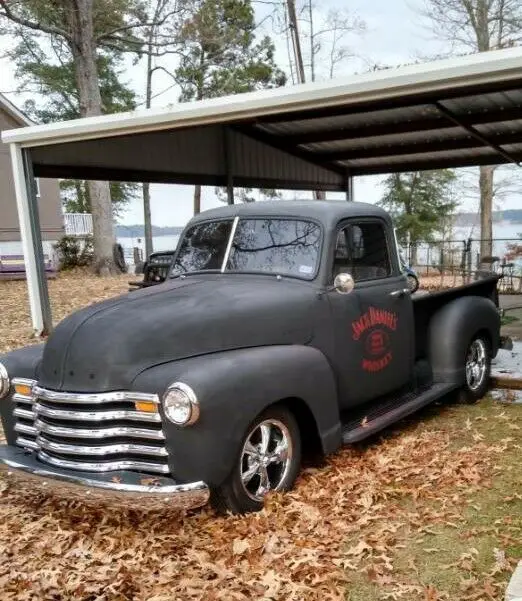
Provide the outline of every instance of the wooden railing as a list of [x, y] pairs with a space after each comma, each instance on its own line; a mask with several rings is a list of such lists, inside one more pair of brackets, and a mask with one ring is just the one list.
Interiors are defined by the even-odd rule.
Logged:
[[88, 213], [65, 213], [64, 216], [65, 235], [82, 237], [92, 235], [93, 231], [92, 215]]

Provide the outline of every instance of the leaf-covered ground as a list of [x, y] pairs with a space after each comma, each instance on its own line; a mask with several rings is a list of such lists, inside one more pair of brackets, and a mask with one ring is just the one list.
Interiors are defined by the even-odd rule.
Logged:
[[[99, 601], [154, 600], [244, 600], [248, 599], [380, 601], [385, 600], [458, 601], [501, 600], [516, 559], [522, 557], [522, 491], [519, 465], [522, 449], [522, 406], [496, 405], [487, 400], [475, 406], [455, 406], [450, 402], [433, 407], [370, 442], [341, 451], [321, 465], [308, 466], [291, 494], [271, 497], [264, 512], [244, 517], [217, 517], [209, 508], [188, 515], [111, 511], [49, 497], [35, 490], [19, 491], [0, 479], [0, 600], [31, 599]], [[126, 290], [127, 277], [103, 280], [83, 275], [68, 275], [50, 283], [54, 314], [59, 319], [75, 308]], [[0, 282], [0, 351], [29, 343], [25, 284]]]

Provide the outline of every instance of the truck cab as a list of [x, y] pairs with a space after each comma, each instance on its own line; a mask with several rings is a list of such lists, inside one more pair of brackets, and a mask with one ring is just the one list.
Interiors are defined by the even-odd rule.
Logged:
[[0, 466], [14, 482], [42, 485], [58, 494], [88, 496], [96, 501], [195, 508], [210, 499], [219, 511], [245, 512], [260, 509], [267, 493], [291, 489], [298, 474], [303, 453], [333, 453], [342, 445], [360, 441], [444, 395], [458, 391], [467, 402], [479, 399], [487, 389], [491, 360], [498, 350], [500, 322], [495, 276], [440, 293], [412, 296], [401, 267], [390, 216], [380, 208], [363, 203], [277, 201], [223, 207], [197, 215], [184, 229], [165, 282], [84, 308], [61, 321], [44, 345], [28, 347], [0, 356], [0, 408], [7, 444], [0, 447]]

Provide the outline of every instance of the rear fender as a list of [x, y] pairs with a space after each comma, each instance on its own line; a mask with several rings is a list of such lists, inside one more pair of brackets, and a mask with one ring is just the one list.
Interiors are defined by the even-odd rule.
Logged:
[[481, 331], [487, 333], [491, 346], [492, 357], [496, 356], [498, 350], [500, 337], [500, 316], [494, 302], [487, 298], [475, 296], [468, 296], [453, 300], [435, 313], [430, 321], [428, 335], [428, 345], [429, 359], [433, 372], [434, 382], [465, 384], [465, 357], [468, 346], [474, 336]]
[[[213, 486], [220, 485], [229, 474], [240, 450], [240, 444], [250, 424], [267, 406], [287, 398], [291, 410], [293, 399], [299, 399], [306, 404], [314, 419], [324, 453], [334, 452], [341, 444], [341, 429], [336, 387], [332, 370], [323, 354], [315, 348], [298, 345], [285, 345], [228, 351], [164, 364], [144, 371], [134, 380], [133, 389], [155, 392], [162, 395], [170, 383], [181, 381], [192, 387], [200, 401], [200, 418], [194, 425], [184, 428], [174, 425], [162, 415], [172, 471], [176, 478], [182, 481], [202, 480]], [[307, 440], [303, 440], [303, 447], [307, 447]]]

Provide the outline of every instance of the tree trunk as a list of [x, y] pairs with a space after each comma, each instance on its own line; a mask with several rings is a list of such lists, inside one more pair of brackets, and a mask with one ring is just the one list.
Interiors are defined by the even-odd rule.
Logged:
[[153, 245], [152, 228], [151, 219], [150, 196], [150, 186], [149, 182], [143, 182], [143, 197], [144, 219], [145, 248], [145, 261], [153, 251]]
[[289, 20], [289, 24], [292, 36], [293, 45], [295, 62], [296, 62], [296, 72], [298, 76], [298, 83], [305, 83], [305, 77], [304, 64], [302, 55], [296, 10], [295, 4], [295, 0], [287, 0], [287, 4]]
[[492, 256], [492, 217], [493, 187], [494, 167], [488, 166], [481, 166], [479, 182], [480, 188], [480, 201], [481, 231], [480, 258]]
[[[296, 62], [297, 83], [305, 83], [306, 79], [300, 40], [299, 27], [296, 10], [295, 0], [287, 0], [288, 15], [293, 45], [295, 64]], [[311, 69], [311, 75], [312, 81], [315, 81], [315, 64], [314, 45], [313, 22], [313, 14], [312, 5], [310, 2], [308, 7], [310, 19], [310, 31]], [[321, 190], [317, 190], [313, 192], [315, 200], [325, 200], [326, 196], [325, 192]]]
[[196, 185], [194, 189], [194, 215], [200, 214], [201, 210], [201, 187], [200, 185]]
[[[100, 93], [93, 26], [93, 0], [76, 0], [76, 10], [67, 10], [67, 18], [69, 22], [69, 29], [72, 33], [74, 41], [71, 46], [79, 94], [81, 117], [102, 115], [102, 102]], [[107, 275], [118, 272], [114, 262], [113, 253], [113, 246], [115, 242], [113, 222], [113, 215], [109, 183], [100, 181], [88, 181], [88, 187], [93, 221], [94, 269], [101, 275]]]

